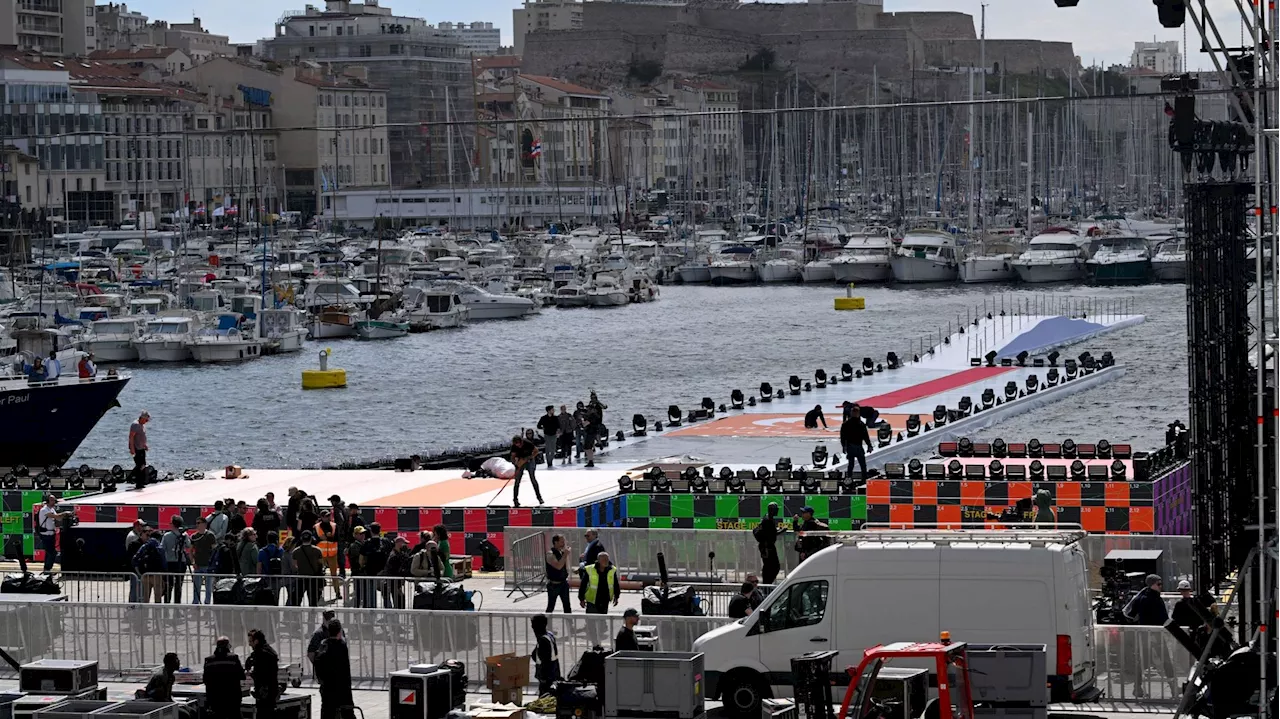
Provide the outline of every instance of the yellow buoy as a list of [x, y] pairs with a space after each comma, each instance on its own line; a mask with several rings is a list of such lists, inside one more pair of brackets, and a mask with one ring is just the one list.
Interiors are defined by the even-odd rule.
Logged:
[[346, 386], [346, 373], [343, 368], [329, 369], [327, 363], [331, 350], [327, 348], [319, 352], [319, 360], [320, 368], [316, 370], [302, 370], [302, 389], [310, 389], [341, 388]]
[[861, 310], [865, 309], [865, 298], [853, 296], [854, 283], [849, 283], [846, 292], [846, 297], [837, 297], [834, 301], [834, 310]]

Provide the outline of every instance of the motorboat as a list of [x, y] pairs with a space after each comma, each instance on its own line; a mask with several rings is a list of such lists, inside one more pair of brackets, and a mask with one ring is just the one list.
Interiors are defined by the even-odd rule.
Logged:
[[264, 354], [287, 353], [301, 351], [307, 332], [304, 325], [304, 312], [292, 307], [285, 307], [277, 309], [259, 309], [256, 327], [258, 337], [264, 341]]
[[1029, 283], [1044, 283], [1077, 281], [1083, 278], [1088, 257], [1089, 239], [1064, 228], [1051, 229], [1031, 239], [1025, 251], [1013, 261], [1013, 267], [1022, 281]]
[[355, 324], [366, 316], [364, 311], [354, 306], [348, 305], [327, 305], [313, 311], [309, 331], [312, 340], [355, 337]]
[[464, 326], [469, 318], [469, 309], [451, 288], [438, 289], [418, 287], [407, 287], [405, 291], [405, 305], [407, 309], [407, 318], [411, 330], [420, 331], [440, 329], [457, 328]]
[[710, 262], [709, 269], [710, 282], [715, 285], [736, 284], [747, 284], [757, 282], [759, 278], [759, 264], [755, 257], [756, 249], [745, 245], [734, 245], [722, 249], [715, 259]]
[[759, 273], [760, 281], [764, 283], [777, 283], [796, 282], [801, 279], [801, 273], [802, 263], [797, 259], [800, 255], [799, 250], [788, 248], [779, 249], [778, 256], [763, 262], [759, 267]]
[[876, 283], [889, 281], [893, 277], [891, 260], [893, 251], [893, 241], [891, 232], [888, 227], [868, 229], [850, 236], [842, 251], [830, 261], [835, 281], [842, 284], [851, 283]]
[[1014, 281], [1019, 277], [1012, 264], [1019, 254], [1017, 247], [1011, 243], [1002, 241], [989, 241], [966, 247], [959, 268], [960, 281], [967, 284]]
[[587, 301], [589, 307], [614, 307], [627, 305], [630, 301], [627, 289], [620, 285], [614, 276], [607, 274], [597, 274], [592, 282], [586, 289]]
[[244, 330], [244, 317], [238, 313], [227, 312], [219, 315], [217, 327], [203, 330], [196, 335], [190, 344], [190, 351], [193, 359], [200, 363], [239, 362], [262, 357], [264, 342], [253, 334]]
[[957, 245], [955, 236], [945, 231], [929, 229], [916, 229], [906, 232], [900, 247], [893, 254], [890, 261], [894, 281], [906, 283], [926, 283], [955, 281], [958, 276]]
[[1151, 261], [1153, 279], [1158, 281], [1181, 282], [1186, 280], [1187, 274], [1187, 248], [1185, 239], [1173, 239], [1165, 242], [1160, 245]]
[[832, 258], [818, 258], [807, 263], [800, 269], [801, 281], [806, 284], [831, 283], [835, 281], [835, 273], [831, 262]]
[[86, 349], [98, 363], [130, 362], [138, 360], [138, 351], [134, 344], [142, 335], [147, 318], [140, 316], [117, 317], [96, 320], [91, 323], [88, 333], [82, 338]]
[[712, 281], [711, 264], [704, 258], [697, 258], [684, 263], [678, 266], [675, 271], [680, 282], [684, 284], [704, 284]]
[[192, 358], [190, 346], [195, 337], [196, 323], [193, 318], [186, 316], [167, 316], [148, 321], [141, 336], [133, 342], [140, 362], [182, 362]]
[[1104, 236], [1098, 240], [1098, 245], [1093, 255], [1086, 264], [1088, 278], [1093, 284], [1115, 284], [1142, 283], [1150, 280], [1152, 268], [1150, 248], [1146, 240], [1138, 236]]
[[553, 297], [553, 303], [556, 307], [563, 308], [579, 308], [588, 306], [589, 301], [586, 288], [581, 285], [574, 283], [570, 283], [557, 288]]
[[378, 319], [364, 319], [356, 322], [356, 334], [358, 338], [363, 340], [392, 339], [406, 336], [410, 330], [410, 323], [405, 314], [394, 314]]
[[507, 294], [496, 294], [488, 290], [466, 283], [450, 283], [455, 285], [456, 292], [469, 311], [469, 320], [474, 321], [520, 318], [537, 313], [539, 309], [533, 299]]
[[358, 306], [367, 305], [375, 299], [371, 296], [363, 295], [353, 282], [345, 278], [321, 277], [308, 283], [302, 299], [302, 307], [310, 309], [329, 306], [346, 305], [354, 305]]
[[645, 272], [628, 273], [624, 278], [629, 281], [628, 294], [630, 302], [639, 303], [656, 301], [659, 297], [659, 288]]

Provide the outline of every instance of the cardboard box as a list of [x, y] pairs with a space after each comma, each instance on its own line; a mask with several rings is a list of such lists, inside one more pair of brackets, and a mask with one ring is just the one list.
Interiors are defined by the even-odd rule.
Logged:
[[525, 715], [525, 709], [520, 706], [511, 705], [510, 703], [500, 702], [496, 702], [493, 704], [479, 706], [469, 714], [474, 719], [524, 719]]
[[[515, 687], [506, 689], [493, 689], [491, 693], [491, 700], [494, 704], [513, 705], [517, 707], [523, 707], [523, 687]], [[494, 719], [504, 719], [505, 716]]]
[[526, 655], [521, 656], [514, 653], [508, 653], [486, 657], [486, 687], [492, 690], [504, 690], [524, 687], [529, 683], [530, 675], [530, 657]]

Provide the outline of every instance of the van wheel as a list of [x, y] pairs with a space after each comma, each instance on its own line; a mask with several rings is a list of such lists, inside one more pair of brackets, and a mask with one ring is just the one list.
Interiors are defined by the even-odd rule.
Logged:
[[762, 680], [754, 671], [738, 671], [727, 676], [721, 694], [725, 710], [736, 719], [753, 718], [760, 717], [762, 699], [766, 697], [767, 691]]

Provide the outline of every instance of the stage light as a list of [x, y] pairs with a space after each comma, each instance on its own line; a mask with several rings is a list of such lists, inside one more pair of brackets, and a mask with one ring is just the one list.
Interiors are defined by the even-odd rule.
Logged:
[[1018, 398], [1020, 391], [1016, 382], [1014, 381], [1008, 381], [1004, 389], [1004, 400], [1007, 402], [1012, 401]]
[[938, 454], [943, 457], [955, 457], [958, 453], [958, 444], [955, 442], [939, 442], [937, 450]]
[[986, 466], [981, 464], [967, 464], [964, 469], [965, 479], [969, 481], [980, 481], [984, 479], [986, 471]]
[[1079, 0], [1055, 0], [1055, 4], [1060, 8], [1077, 7]]
[[990, 409], [995, 406], [996, 400], [994, 390], [986, 387], [980, 397], [981, 405], [984, 410]]
[[688, 480], [689, 484], [689, 492], [703, 494], [708, 493], [708, 479], [701, 474], [695, 471], [692, 477]]
[[1006, 442], [1001, 438], [996, 438], [992, 444], [992, 456], [999, 458], [1007, 457], [1008, 449]]
[[1065, 376], [1065, 381], [1069, 381], [1073, 380], [1078, 376], [1079, 368], [1075, 359], [1067, 359], [1064, 364]]
[[709, 417], [713, 416], [716, 410], [716, 406], [713, 400], [709, 397], [703, 397], [701, 401], [701, 408], [706, 411], [706, 412]]
[[645, 478], [655, 482], [658, 478], [665, 476], [665, 472], [660, 466], [654, 465], [647, 470], [644, 474]]
[[672, 485], [670, 480], [664, 472], [661, 475], [653, 479], [653, 491], [660, 493], [670, 493], [672, 490]]
[[760, 402], [772, 402], [773, 390], [771, 383], [767, 382], [762, 382], [759, 388]]
[[60, 477], [62, 473], [61, 468], [55, 465], [48, 465], [45, 469], [45, 474], [52, 478]]
[[1042, 453], [1045, 458], [1062, 458], [1061, 445], [1056, 443], [1046, 443], [1042, 445]]
[[2, 481], [0, 481], [0, 485], [6, 490], [16, 490], [18, 486], [18, 480], [16, 476], [13, 472], [7, 472], [4, 476]]
[[1059, 352], [1055, 350], [1050, 352], [1047, 356], [1048, 362], [1051, 367], [1056, 367], [1060, 356]]
[[703, 477], [709, 480], [715, 476], [714, 469], [709, 465], [703, 465], [701, 474], [702, 473]]
[[110, 476], [117, 481], [124, 477], [124, 470], [120, 465], [116, 464], [117, 465], [113, 465], [110, 471]]
[[1081, 443], [1077, 445], [1077, 457], [1087, 460], [1097, 458], [1096, 446], [1095, 444]]
[[982, 364], [982, 359], [978, 357], [970, 357], [970, 367], [980, 367]]
[[971, 415], [973, 411], [973, 403], [971, 398], [967, 394], [960, 399], [957, 407], [958, 411], [965, 416]]
[[725, 466], [720, 469], [718, 473], [719, 479], [727, 482], [734, 477], [735, 473], [731, 468]]
[[863, 376], [863, 371], [860, 369], [855, 372], [855, 377], [860, 380]]
[[102, 480], [101, 488], [103, 493], [116, 492], [116, 481], [109, 475]]
[[1087, 466], [1087, 477], [1089, 482], [1106, 482], [1108, 478], [1108, 467], [1100, 464], [1095, 464]]
[[682, 415], [681, 410], [677, 405], [673, 404], [668, 407], [667, 413], [668, 419], [667, 423], [669, 427], [677, 427], [682, 425]]
[[1096, 447], [1096, 456], [1100, 459], [1110, 459], [1112, 456], [1112, 446], [1108, 440], [1102, 439], [1097, 442]]
[[953, 458], [946, 466], [948, 478], [952, 480], [957, 480], [962, 479], [964, 468], [960, 461]]
[[93, 471], [87, 464], [82, 464], [78, 469], [78, 473], [83, 477], [87, 477], [92, 475]]
[[815, 468], [821, 469], [825, 469], [826, 466], [829, 459], [828, 448], [824, 445], [819, 445], [812, 451], [811, 456], [812, 462]]
[[1073, 459], [1078, 457], [1078, 448], [1073, 439], [1067, 438], [1061, 445], [1061, 456], [1064, 458]]
[[1027, 445], [1027, 456], [1033, 458], [1044, 457], [1044, 449], [1042, 443], [1037, 438], [1033, 438]]
[[[27, 466], [22, 464], [18, 464], [13, 468], [13, 472], [18, 478], [27, 477], [31, 475]], [[120, 472], [123, 473], [123, 470]]]
[[1031, 462], [1029, 466], [1030, 477], [1032, 481], [1042, 481], [1045, 476], [1045, 466], [1040, 460], [1036, 459]]
[[1006, 358], [1001, 358], [1000, 366], [1005, 367], [1013, 367], [1013, 359], [1008, 357], [1004, 357]]
[[731, 393], [731, 400], [730, 404], [732, 409], [739, 410], [743, 409], [744, 405], [744, 396], [740, 389], [734, 389]]
[[654, 428], [655, 432], [662, 432], [664, 428], [663, 429], [663, 424], [659, 421], [655, 421]]
[[642, 414], [637, 413], [632, 417], [633, 435], [638, 437], [647, 435], [647, 418]]
[[891, 480], [900, 479], [904, 479], [906, 476], [906, 466], [902, 463], [890, 462], [892, 463], [885, 463], [884, 470], [886, 478]]
[[692, 482], [695, 479], [699, 478], [700, 474], [697, 468], [690, 465], [680, 472], [680, 478], [686, 481]]
[[1076, 459], [1070, 465], [1070, 475], [1073, 480], [1083, 480], [1086, 475], [1086, 467], [1082, 460]]
[[1007, 452], [1009, 457], [1014, 458], [1023, 458], [1027, 457], [1027, 445], [1024, 443], [1009, 443]]
[[886, 365], [889, 370], [894, 370], [900, 367], [900, 363], [898, 355], [895, 352], [889, 351], [886, 356]]
[[777, 474], [772, 473], [765, 467], [761, 467], [756, 471], [755, 478], [760, 481], [764, 490], [773, 493], [779, 492], [782, 487], [783, 478]]
[[907, 465], [907, 470], [911, 479], [922, 479], [924, 475], [924, 464], [917, 458], [912, 458]]
[[948, 412], [946, 406], [941, 404], [936, 406], [933, 412], [934, 426], [939, 427], [946, 424], [948, 417]]
[[[1163, 27], [1172, 29], [1181, 28], [1185, 24], [1186, 8], [1185, 0], [1153, 0], [1156, 6], [1159, 21]], [[1073, 0], [1061, 0], [1066, 3]]]
[[875, 368], [875, 362], [869, 357], [864, 357], [862, 361], [862, 369], [865, 374], [870, 374]]
[[886, 424], [881, 424], [877, 430], [877, 438], [878, 446], [882, 448], [891, 445], [893, 438], [892, 428]]
[[1059, 370], [1055, 367], [1049, 369], [1046, 375], [1046, 387], [1053, 387], [1057, 386], [1060, 380]]
[[977, 442], [973, 444], [973, 456], [978, 457], [992, 457], [992, 449], [990, 443]]
[[791, 375], [788, 379], [788, 385], [791, 396], [797, 395], [801, 393], [801, 381], [799, 377], [795, 375]]
[[959, 440], [957, 444], [957, 454], [961, 457], [973, 457], [973, 443], [971, 439], [967, 437], [964, 437]]
[[993, 459], [988, 466], [988, 475], [992, 481], [1000, 481], [1004, 480], [1005, 469], [1003, 463], [998, 459]]
[[698, 410], [691, 409], [687, 411], [686, 422], [691, 424], [700, 420], [705, 411], [699, 408]]
[[824, 474], [820, 471], [810, 471], [803, 474], [800, 479], [800, 489], [806, 493], [820, 493]]
[[1036, 393], [1039, 388], [1039, 381], [1037, 375], [1031, 374], [1025, 379], [1026, 394], [1028, 395]]
[[826, 387], [827, 383], [827, 375], [826, 371], [822, 369], [819, 369], [815, 371], [814, 379], [815, 377], [815, 386], [820, 389]]
[[35, 476], [35, 488], [39, 490], [48, 490], [50, 487], [50, 479], [47, 474], [41, 472]]
[[1127, 469], [1123, 461], [1117, 459], [1112, 461], [1110, 465], [1110, 473], [1113, 481], [1123, 481], [1126, 479]]
[[1094, 364], [1095, 362], [1090, 352], [1087, 350], [1078, 355], [1078, 362], [1081, 367], [1088, 367]]
[[792, 461], [790, 457], [780, 457], [775, 464], [775, 471], [789, 471], [792, 469], [793, 465]]
[[747, 405], [751, 407], [755, 407], [757, 403], [756, 396], [752, 396], [747, 399]]
[[782, 399], [786, 396], [784, 390], [780, 389], [778, 389], [776, 395], [777, 399]]
[[1110, 367], [1115, 365], [1115, 360], [1113, 354], [1109, 351], [1105, 351], [1101, 359], [1100, 363], [1103, 368]]
[[627, 475], [623, 475], [618, 480], [619, 490], [624, 493], [632, 491], [634, 484], [632, 478]]
[[844, 494], [855, 494], [858, 490], [862, 483], [862, 479], [860, 475], [854, 471], [850, 471], [838, 480], [840, 491]]
[[997, 355], [996, 351], [990, 351], [984, 355], [987, 367], [991, 367], [995, 366]]
[[841, 379], [846, 382], [851, 381], [854, 375], [853, 367], [848, 363], [843, 363], [841, 366]]
[[907, 419], [905, 425], [908, 437], [914, 437], [920, 434], [921, 428], [920, 418], [918, 414], [910, 414]]
[[1029, 353], [1025, 350], [1020, 352], [1016, 356], [1016, 360], [1019, 367], [1025, 367], [1026, 363]]
[[1004, 468], [1006, 480], [1007, 481], [1011, 482], [1026, 481], [1026, 467], [1022, 465], [1010, 465]]

